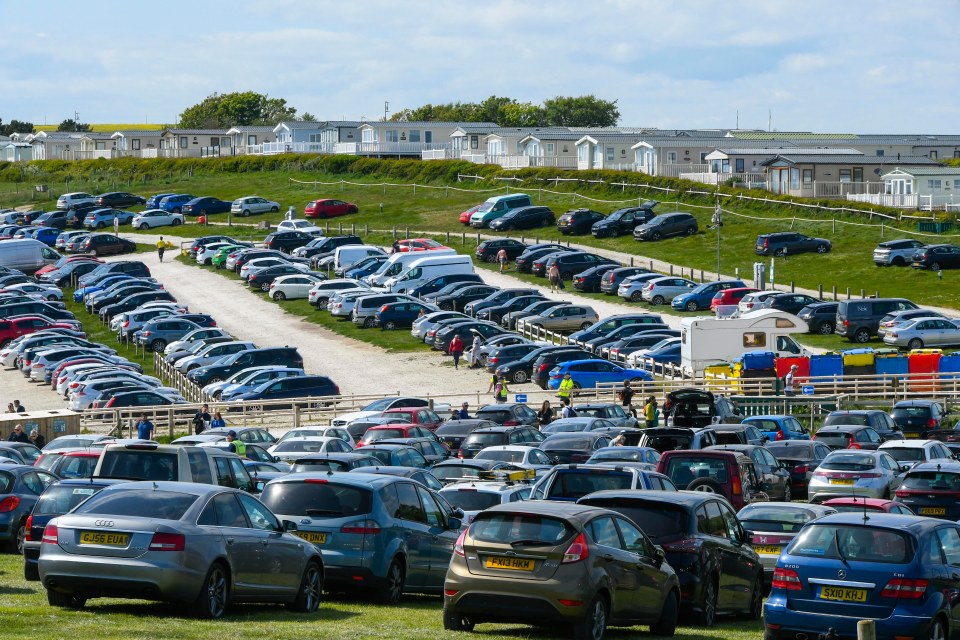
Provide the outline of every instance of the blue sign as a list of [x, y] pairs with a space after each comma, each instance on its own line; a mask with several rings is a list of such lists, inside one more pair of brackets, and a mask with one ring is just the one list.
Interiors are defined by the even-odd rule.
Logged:
[[528, 402], [527, 401], [527, 395], [525, 394], [515, 394], [515, 402], [522, 403]]
[[815, 389], [813, 385], [805, 385], [801, 387], [801, 391], [802, 395], [815, 395]]

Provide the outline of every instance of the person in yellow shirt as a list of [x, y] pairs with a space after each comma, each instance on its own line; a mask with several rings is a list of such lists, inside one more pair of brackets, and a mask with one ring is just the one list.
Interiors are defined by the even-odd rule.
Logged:
[[569, 404], [574, 386], [572, 378], [569, 372], [567, 372], [561, 382], [559, 386], [557, 395], [563, 404]]
[[156, 244], [159, 261], [162, 263], [165, 250], [167, 246], [167, 242], [165, 242], [163, 237], [161, 236]]

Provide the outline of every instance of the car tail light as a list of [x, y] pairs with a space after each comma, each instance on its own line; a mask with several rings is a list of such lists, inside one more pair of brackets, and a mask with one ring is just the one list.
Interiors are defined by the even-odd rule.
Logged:
[[850, 436], [848, 442], [848, 447], [846, 448], [853, 449], [861, 449], [861, 446], [857, 443], [854, 440], [853, 436]]
[[70, 388], [73, 389], [77, 388], [78, 387], [80, 383], [78, 382], [74, 382], [70, 384]]
[[769, 245], [769, 239], [767, 238], [765, 238], [763, 242], [763, 246], [766, 247], [770, 246]]
[[802, 585], [800, 579], [796, 571], [777, 567], [775, 568], [772, 580], [772, 588], [776, 589], [795, 590], [802, 590]]
[[496, 364], [499, 360], [499, 358], [497, 357], [491, 357], [487, 359], [488, 364]]
[[931, 427], [936, 427], [937, 423], [935, 419], [933, 418], [932, 418], [927, 421], [926, 426]]
[[304, 483], [309, 484], [328, 484], [328, 480], [324, 479], [319, 479], [309, 478], [304, 480]]
[[381, 528], [375, 520], [369, 519], [344, 524], [340, 530], [341, 533], [356, 534], [368, 534], [373, 535], [381, 533]]
[[[463, 557], [465, 556], [464, 547], [464, 542], [465, 538], [466, 530], [461, 532], [456, 541], [453, 550], [454, 554]], [[448, 595], [456, 595], [456, 590], [452, 594], [448, 593]]]
[[153, 536], [148, 548], [151, 551], [183, 551], [185, 547], [185, 535], [176, 533], [156, 532]]
[[809, 469], [808, 465], [804, 464], [800, 465], [798, 465], [794, 467], [793, 471], [797, 473], [806, 473], [810, 470]]
[[569, 564], [582, 561], [589, 557], [589, 549], [586, 537], [584, 533], [580, 533], [574, 540], [564, 553], [562, 564]]
[[[104, 408], [109, 408], [113, 406], [115, 402], [116, 398], [112, 397], [107, 403]], [[99, 403], [100, 402], [95, 403], [98, 405]]]
[[141, 333], [141, 336], [145, 338], [150, 336], [151, 334], [152, 336], [152, 332], [148, 330], [143, 330], [139, 333]]
[[460, 449], [458, 449], [457, 456], [457, 458], [462, 459], [464, 459], [464, 453], [462, 448]]
[[0, 513], [8, 513], [12, 511], [18, 507], [20, 503], [20, 497], [13, 495], [7, 497], [0, 501]]
[[27, 519], [25, 526], [25, 541], [34, 541], [31, 534], [32, 528], [32, 513]]
[[44, 529], [44, 530], [41, 542], [51, 544], [58, 544], [58, 529], [57, 525], [51, 524], [47, 524]]
[[129, 327], [130, 323], [130, 321], [128, 320], [124, 322], [123, 327]]
[[388, 305], [386, 304], [384, 304], [379, 310], [380, 313], [386, 312], [388, 309]]
[[881, 597], [914, 600], [922, 598], [928, 585], [928, 580], [924, 579], [916, 579], [894, 578], [888, 582], [881, 593]]
[[515, 420], [510, 420], [503, 422], [503, 426], [518, 426], [519, 423]]
[[741, 479], [738, 473], [732, 474], [732, 495], [742, 495], [742, 488]]

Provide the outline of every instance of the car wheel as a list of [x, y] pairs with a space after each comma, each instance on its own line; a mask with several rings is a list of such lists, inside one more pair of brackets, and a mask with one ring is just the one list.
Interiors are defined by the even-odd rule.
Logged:
[[375, 318], [371, 316], [364, 319], [363, 323], [363, 327], [366, 328], [371, 328], [376, 325], [375, 324], [376, 320]]
[[585, 617], [575, 623], [573, 636], [575, 640], [602, 640], [605, 634], [607, 623], [607, 605], [605, 599], [600, 595], [596, 595], [587, 610]]
[[445, 606], [443, 607], [443, 625], [445, 630], [452, 631], [460, 631], [469, 632], [473, 631], [475, 625], [465, 616], [452, 611]]
[[642, 292], [640, 291], [634, 291], [630, 296], [630, 300], [634, 302], [638, 302], [642, 301]]
[[685, 306], [686, 310], [692, 312], [698, 311], [699, 309], [699, 304], [694, 300], [690, 300]]
[[99, 256], [98, 250], [95, 247], [91, 252], [93, 256]]
[[47, 593], [48, 605], [62, 608], [81, 609], [85, 605], [87, 598], [79, 594], [65, 593], [48, 589]]
[[750, 608], [747, 614], [748, 618], [752, 620], [760, 620], [763, 612], [763, 581], [762, 576], [758, 576], [754, 582], [751, 593], [750, 604]]
[[708, 493], [722, 494], [722, 488], [719, 482], [711, 478], [698, 478], [693, 481], [687, 486], [687, 490]]
[[398, 327], [394, 321], [388, 321], [383, 325], [383, 329], [388, 330], [394, 330]]
[[779, 248], [774, 250], [774, 256], [783, 256], [784, 254], [784, 250], [783, 248]]
[[275, 206], [274, 206], [269, 210], [272, 212], [277, 212], [279, 211], [279, 207]]
[[661, 305], [665, 303], [665, 298], [664, 300], [663, 296], [657, 295], [652, 298], [651, 303], [653, 305], [657, 306]]
[[580, 330], [583, 331], [587, 329], [592, 326], [593, 323], [589, 322], [585, 322], [580, 325]]
[[820, 323], [818, 327], [817, 332], [821, 335], [829, 335], [834, 333], [834, 328], [833, 323], [828, 321]]
[[250, 216], [250, 212], [251, 213], [249, 209], [244, 209], [241, 214], [243, 217], [247, 217]]
[[582, 389], [582, 387], [578, 382], [574, 381], [573, 384], [573, 388], [574, 390], [578, 390]]
[[311, 562], [307, 565], [296, 599], [289, 606], [290, 609], [299, 613], [313, 613], [317, 611], [322, 597], [323, 581], [323, 576], [319, 565], [315, 562]]
[[562, 272], [561, 271], [560, 276], [562, 280], [572, 280], [573, 274], [572, 272]]
[[619, 229], [616, 229], [616, 228], [611, 231], [611, 237], [617, 238], [620, 234]]
[[908, 347], [910, 350], [923, 349], [923, 341], [918, 338], [913, 338], [908, 343]]
[[932, 262], [930, 265], [930, 270], [934, 271], [938, 271], [942, 268], [939, 262]]
[[697, 231], [697, 228], [694, 226], [690, 226], [686, 228], [685, 233], [688, 236], [694, 235]]
[[488, 263], [492, 263], [496, 261], [496, 256], [492, 254], [491, 254], [484, 257], [484, 261]]
[[389, 567], [385, 579], [385, 587], [379, 595], [379, 599], [382, 604], [393, 606], [398, 605], [401, 601], [404, 588], [405, 577], [403, 567], [400, 559], [396, 557]]
[[141, 226], [140, 224], [139, 229], [143, 231], [148, 230], [149, 230], [150, 226], [146, 223], [141, 223]]
[[216, 562], [209, 570], [205, 579], [199, 595], [192, 604], [191, 611], [195, 617], [206, 619], [217, 619], [223, 616], [227, 606], [229, 595], [229, 581], [225, 570], [222, 564]]
[[223, 378], [219, 376], [215, 376], [211, 378], [210, 378], [208, 382], [208, 384], [214, 384], [218, 383], [223, 382]]
[[906, 262], [904, 258], [900, 256], [898, 256], [893, 259], [892, 263], [892, 266], [896, 266], [900, 267], [906, 265]]
[[96, 228], [99, 229], [103, 228], [107, 225], [103, 222], [99, 222], [96, 224]]
[[277, 291], [274, 295], [273, 297], [275, 301], [282, 301], [286, 299], [286, 294], [282, 291]]
[[513, 373], [511, 377], [513, 382], [520, 384], [525, 383], [529, 380], [526, 370], [519, 369]]
[[653, 232], [651, 235], [651, 240], [657, 241], [661, 239], [663, 237], [662, 236], [661, 232], [657, 231], [658, 232]]
[[29, 564], [25, 562], [23, 569], [23, 576], [26, 581], [40, 581], [39, 572], [37, 564]]
[[792, 494], [792, 490], [788, 480], [784, 490], [784, 494], [783, 501], [786, 502], [791, 502], [793, 497]]
[[181, 224], [181, 220], [178, 218], [174, 218], [171, 223], [172, 226], [177, 226]]
[[716, 618], [716, 607], [717, 601], [716, 586], [712, 576], [706, 580], [703, 590], [703, 598], [701, 604], [701, 610], [695, 616], [695, 624], [706, 627], [711, 627], [715, 624]]
[[829, 249], [827, 245], [823, 244], [819, 244], [816, 248], [816, 252], [820, 254], [822, 254], [827, 253]]
[[270, 287], [269, 283], [263, 282], [260, 286], [261, 291], [264, 292], [268, 292]]
[[650, 631], [652, 635], [670, 637], [674, 636], [678, 618], [678, 604], [676, 592], [671, 591], [668, 595], [662, 607], [660, 617], [655, 624], [650, 625]]
[[55, 295], [52, 294], [47, 297], [48, 302], [49, 301], [58, 301], [58, 297]]
[[861, 328], [855, 331], [853, 338], [855, 342], [863, 344], [868, 342], [870, 338], [870, 331], [865, 328]]
[[941, 618], [937, 618], [932, 624], [928, 633], [927, 638], [929, 640], [946, 640], [947, 635], [946, 634], [943, 621]]
[[26, 521], [21, 521], [17, 529], [15, 537], [11, 547], [16, 554], [22, 556], [23, 552], [24, 541], [26, 536]]
[[544, 218], [542, 222], [542, 226], [547, 227], [551, 226], [555, 223], [552, 219], [548, 218]]

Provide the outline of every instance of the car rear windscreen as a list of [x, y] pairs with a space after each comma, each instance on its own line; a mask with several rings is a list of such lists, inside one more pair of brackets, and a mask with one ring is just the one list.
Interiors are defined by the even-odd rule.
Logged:
[[441, 491], [441, 495], [452, 505], [458, 507], [466, 511], [481, 511], [493, 506], [501, 503], [501, 498], [499, 494], [466, 489]]
[[867, 526], [813, 524], [802, 530], [789, 550], [790, 555], [836, 559], [844, 562], [852, 560], [860, 562], [873, 562], [889, 564], [904, 564], [910, 562], [913, 556], [913, 546], [908, 536], [898, 531]]
[[81, 504], [73, 513], [77, 514], [139, 517], [155, 519], [179, 520], [199, 496], [160, 490], [120, 490], [106, 493], [99, 493]]
[[529, 514], [494, 513], [488, 514], [481, 513], [470, 527], [469, 534], [475, 541], [499, 544], [518, 544], [522, 542], [525, 546], [556, 546], [570, 538], [576, 532], [569, 524], [560, 519]]
[[315, 453], [321, 451], [326, 441], [319, 441], [302, 439], [292, 439], [275, 446], [274, 451], [276, 453], [302, 452], [307, 453]]
[[711, 479], [724, 485], [728, 480], [727, 463], [725, 459], [710, 457], [684, 457], [670, 458], [667, 464], [665, 472], [680, 490], [684, 488], [697, 479]]
[[819, 516], [813, 511], [808, 509], [794, 508], [787, 509], [775, 506], [757, 505], [759, 506], [749, 505], [738, 514], [738, 518], [746, 529], [758, 532], [796, 533], [808, 522]]
[[61, 515], [67, 513], [81, 503], [100, 491], [103, 487], [95, 486], [67, 486], [62, 485], [49, 487], [43, 494], [32, 511], [34, 515]]
[[506, 410], [481, 410], [476, 413], [476, 418], [487, 420], [500, 424], [513, 419], [512, 414]]
[[924, 491], [926, 490], [935, 491], [960, 491], [960, 474], [941, 471], [929, 470], [931, 471], [917, 471], [909, 472], [901, 484], [900, 489]]
[[315, 461], [307, 460], [297, 460], [292, 466], [290, 473], [314, 472], [335, 471], [346, 471], [350, 469], [347, 463], [335, 460], [319, 460]]
[[838, 453], [829, 455], [822, 463], [819, 468], [826, 470], [853, 471], [869, 471], [873, 469], [877, 466], [877, 461], [873, 456], [854, 453]]
[[821, 431], [816, 434], [816, 440], [817, 440], [831, 447], [845, 447], [850, 444], [851, 434], [848, 432], [837, 431], [823, 432]]
[[375, 442], [375, 441], [393, 438], [403, 438], [407, 436], [404, 431], [400, 429], [378, 429], [374, 430], [369, 430], [364, 434], [363, 441], [365, 443]]
[[495, 460], [504, 462], [523, 463], [524, 451], [518, 450], [489, 450], [481, 451], [476, 457], [479, 459]]
[[471, 478], [479, 477], [480, 469], [472, 467], [457, 465], [451, 465], [449, 466], [438, 466], [430, 469], [430, 473], [440, 480], [446, 480], [464, 477]]
[[569, 469], [571, 470], [559, 470], [548, 494], [548, 498], [558, 498], [577, 499], [594, 492], [606, 490], [620, 490], [631, 489], [632, 481], [632, 474], [620, 472], [595, 472]]
[[894, 408], [891, 413], [894, 420], [923, 419], [929, 418], [931, 413], [929, 407], [902, 407], [898, 408]]
[[13, 475], [9, 473], [5, 472], [0, 472], [0, 494], [6, 494], [10, 493], [15, 483], [15, 479]]
[[548, 439], [541, 443], [540, 448], [546, 451], [590, 451], [593, 447], [593, 440], [589, 438], [565, 438]]
[[646, 436], [643, 440], [643, 446], [652, 447], [661, 453], [674, 450], [689, 450], [693, 439], [693, 435], [682, 435], [678, 434], [666, 435], [653, 435], [643, 434]]
[[372, 509], [372, 496], [370, 490], [350, 485], [343, 485], [332, 482], [316, 482], [308, 480], [303, 482], [280, 482], [268, 484], [261, 495], [261, 501], [274, 513], [285, 515], [334, 518], [356, 516], [370, 513]]
[[61, 463], [56, 472], [61, 478], [86, 478], [91, 476], [99, 459], [99, 456], [64, 456]]
[[883, 451], [889, 454], [896, 460], [906, 462], [921, 461], [925, 460], [924, 451], [922, 448], [916, 447], [911, 448], [909, 447], [894, 447], [892, 448], [884, 448]]
[[506, 440], [506, 434], [501, 432], [494, 432], [490, 433], [481, 433], [483, 434], [473, 433], [469, 434], [463, 442], [462, 447], [466, 448], [471, 447], [479, 447], [484, 448], [490, 446], [505, 444]]
[[825, 419], [823, 424], [824, 426], [835, 425], [847, 425], [868, 426], [869, 423], [867, 415], [849, 414], [839, 414], [837, 415], [828, 415]]
[[98, 476], [103, 477], [120, 478], [140, 480], [173, 481], [178, 481], [178, 457], [176, 453], [151, 450], [113, 450], [102, 453], [102, 463]]

